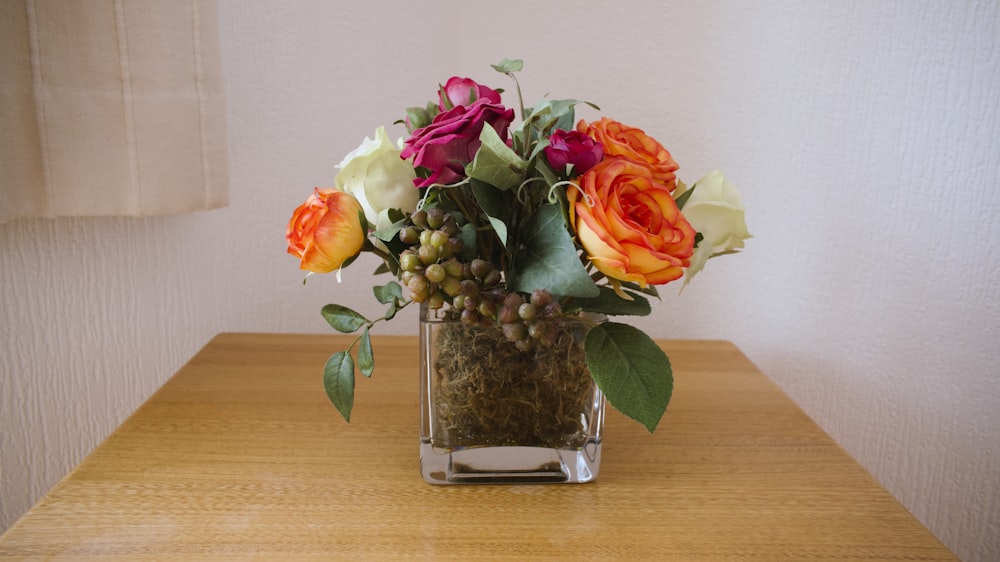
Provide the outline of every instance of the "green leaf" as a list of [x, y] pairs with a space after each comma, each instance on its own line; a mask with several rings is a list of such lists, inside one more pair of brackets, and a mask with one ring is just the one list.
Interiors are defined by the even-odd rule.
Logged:
[[364, 376], [369, 377], [372, 375], [374, 368], [374, 360], [369, 329], [366, 328], [361, 337], [357, 355], [357, 360], [358, 368]]
[[434, 116], [426, 109], [418, 107], [411, 107], [406, 109], [408, 123], [407, 126], [410, 132], [416, 129], [424, 127], [430, 123]]
[[634, 300], [630, 301], [619, 297], [612, 288], [605, 286], [599, 286], [600, 295], [594, 298], [584, 299], [577, 299], [575, 303], [585, 310], [592, 312], [610, 315], [622, 315], [645, 316], [651, 314], [651, 307], [648, 299], [636, 293], [627, 292]]
[[470, 262], [478, 256], [477, 243], [477, 234], [475, 225], [469, 223], [465, 223], [460, 228], [458, 236], [462, 241], [463, 245], [460, 254], [463, 260]]
[[537, 132], [548, 134], [552, 129], [573, 130], [575, 123], [575, 105], [585, 103], [593, 107], [597, 107], [588, 102], [572, 99], [565, 99], [561, 100], [542, 100], [533, 108], [530, 119], [532, 128]]
[[336, 330], [342, 333], [352, 333], [369, 322], [365, 317], [354, 311], [341, 305], [335, 304], [328, 304], [322, 308], [321, 313], [328, 323]]
[[639, 285], [633, 282], [622, 282], [621, 285], [625, 288], [651, 296], [655, 297], [659, 300], [662, 300], [659, 295], [657, 290], [654, 285], [649, 285], [645, 288], [640, 287]]
[[[676, 199], [675, 202], [679, 210], [682, 210], [687, 201], [692, 195], [697, 186], [696, 185], [690, 189], [683, 190]], [[682, 182], [678, 181], [678, 191], [682, 190], [684, 186]]]
[[671, 398], [673, 387], [673, 376], [668, 356], [645, 333], [629, 325], [606, 322], [591, 329], [585, 341], [585, 351], [586, 361], [593, 377], [611, 404], [623, 414], [641, 423], [652, 433], [664, 414]]
[[471, 190], [479, 206], [486, 215], [501, 243], [506, 246], [508, 239], [508, 227], [507, 223], [510, 219], [510, 213], [513, 206], [509, 192], [502, 192], [490, 185], [474, 180], [471, 184]]
[[566, 227], [566, 220], [559, 204], [540, 206], [523, 231], [528, 235], [523, 242], [525, 247], [515, 253], [513, 283], [515, 290], [529, 293], [537, 289], [545, 289], [555, 295], [588, 298], [597, 297], [601, 292], [588, 274], [580, 259], [575, 246]]
[[485, 182], [501, 190], [508, 190], [520, 184], [523, 178], [527, 165], [512, 149], [505, 144], [492, 126], [483, 126], [480, 137], [482, 143], [473, 161], [466, 166], [466, 175], [471, 178]]
[[520, 72], [523, 68], [523, 59], [510, 59], [504, 58], [497, 64], [490, 66], [497, 71], [506, 74], [514, 72]]
[[553, 185], [559, 181], [559, 179], [543, 159], [539, 159], [535, 161], [535, 168], [547, 183], [549, 186]]
[[396, 302], [391, 302], [386, 312], [383, 317], [386, 320], [392, 320], [395, 316], [399, 309], [399, 304]]
[[349, 422], [354, 400], [354, 364], [350, 354], [345, 351], [340, 351], [331, 356], [326, 363], [324, 370], [324, 387], [330, 400], [345, 420]]
[[373, 287], [373, 292], [375, 297], [380, 303], [385, 304], [393, 303], [397, 299], [401, 299], [403, 295], [401, 286], [395, 281], [391, 281], [385, 285]]
[[373, 235], [380, 240], [384, 242], [389, 242], [394, 240], [398, 234], [406, 225], [405, 217], [397, 220], [385, 228], [374, 231]]

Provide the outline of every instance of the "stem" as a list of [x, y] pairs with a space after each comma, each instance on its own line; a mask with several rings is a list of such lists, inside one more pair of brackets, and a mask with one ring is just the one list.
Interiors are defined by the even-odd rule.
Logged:
[[525, 109], [523, 101], [523, 97], [519, 83], [516, 77], [513, 72], [508, 73], [508, 76], [514, 81], [517, 93], [520, 111], [522, 122], [525, 118]]
[[382, 259], [387, 262], [391, 261], [391, 256], [386, 252], [382, 250], [376, 245], [373, 242], [370, 247], [366, 250], [377, 255]]

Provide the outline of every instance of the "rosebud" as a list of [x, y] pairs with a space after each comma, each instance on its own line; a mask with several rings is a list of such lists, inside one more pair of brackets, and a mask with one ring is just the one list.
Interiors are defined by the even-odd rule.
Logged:
[[603, 146], [584, 133], [577, 131], [554, 130], [550, 137], [550, 143], [544, 150], [545, 157], [552, 168], [557, 174], [565, 174], [568, 165], [572, 165], [571, 175], [575, 177], [581, 175], [599, 162], [603, 161], [604, 153]]

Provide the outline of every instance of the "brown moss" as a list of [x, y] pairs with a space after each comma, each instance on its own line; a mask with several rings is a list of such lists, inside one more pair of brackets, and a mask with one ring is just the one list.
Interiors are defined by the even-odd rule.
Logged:
[[594, 397], [594, 384], [585, 363], [583, 342], [588, 328], [581, 322], [566, 320], [557, 323], [557, 335], [552, 345], [537, 345], [531, 351], [522, 351], [506, 340], [499, 328], [468, 327], [458, 322], [438, 324], [434, 361], [434, 410], [437, 422], [434, 437], [436, 446], [453, 447], [516, 445], [561, 448], [581, 447], [585, 443]]

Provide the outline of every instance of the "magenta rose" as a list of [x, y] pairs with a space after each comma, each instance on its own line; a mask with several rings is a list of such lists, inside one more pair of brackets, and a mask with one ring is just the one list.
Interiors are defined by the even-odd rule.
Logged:
[[459, 105], [468, 106], [480, 99], [485, 99], [490, 103], [497, 104], [501, 103], [500, 93], [477, 83], [471, 79], [467, 78], [451, 77], [439, 90], [439, 110], [445, 111]]
[[581, 175], [603, 160], [604, 154], [603, 146], [586, 134], [576, 131], [557, 130], [550, 136], [550, 143], [544, 150], [545, 158], [556, 173], [564, 173], [568, 164], [573, 164], [572, 174], [576, 176]]
[[421, 188], [436, 184], [452, 184], [465, 177], [465, 165], [472, 161], [481, 145], [479, 138], [484, 125], [492, 126], [503, 141], [507, 142], [509, 127], [514, 118], [514, 111], [484, 98], [468, 106], [459, 105], [435, 116], [430, 124], [414, 131], [405, 142], [401, 155], [404, 160], [413, 157], [413, 166], [427, 169], [430, 173], [429, 177], [413, 179], [415, 186]]

